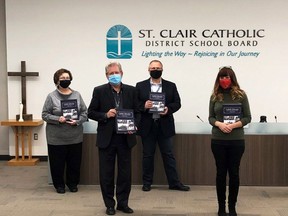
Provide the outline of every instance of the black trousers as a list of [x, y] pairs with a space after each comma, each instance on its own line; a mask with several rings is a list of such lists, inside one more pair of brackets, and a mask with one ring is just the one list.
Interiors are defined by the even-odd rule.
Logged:
[[161, 154], [168, 183], [170, 187], [176, 186], [180, 184], [176, 167], [176, 161], [173, 152], [173, 148], [172, 137], [167, 138], [162, 135], [160, 126], [158, 121], [154, 121], [152, 129], [150, 133], [147, 137], [142, 137], [143, 151], [143, 160], [142, 165], [143, 175], [142, 177], [143, 181], [143, 185], [153, 185], [154, 165], [154, 161], [155, 151], [158, 143]]
[[117, 205], [123, 207], [128, 206], [128, 201], [131, 189], [131, 148], [128, 147], [127, 142], [127, 135], [121, 134], [114, 134], [111, 139], [110, 145], [106, 149], [99, 148], [99, 162], [100, 182], [101, 190], [103, 199], [106, 207], [114, 207], [115, 205], [114, 195], [115, 187], [115, 174], [116, 158], [117, 160], [117, 168], [116, 193]]
[[245, 140], [211, 140], [211, 147], [215, 160], [217, 169], [216, 182], [216, 186], [217, 196], [219, 204], [225, 204], [226, 200], [226, 180], [227, 172], [229, 175], [229, 192], [228, 201], [229, 205], [235, 205], [238, 196], [240, 181], [239, 174], [239, 170], [241, 159], [245, 149]]
[[65, 187], [64, 172], [66, 167], [66, 185], [69, 187], [74, 187], [78, 185], [80, 180], [80, 170], [82, 155], [82, 141], [81, 143], [68, 145], [52, 145], [48, 144], [48, 154], [49, 158], [50, 168], [53, 184], [55, 188], [62, 187], [66, 188]]

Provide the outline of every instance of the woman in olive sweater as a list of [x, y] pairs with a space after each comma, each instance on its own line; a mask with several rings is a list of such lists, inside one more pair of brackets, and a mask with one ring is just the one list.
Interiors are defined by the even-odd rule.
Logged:
[[215, 81], [213, 92], [210, 98], [209, 111], [209, 122], [212, 126], [212, 132], [211, 147], [215, 160], [217, 169], [216, 184], [217, 197], [219, 206], [218, 215], [222, 216], [226, 215], [226, 177], [228, 171], [229, 177], [229, 193], [228, 200], [229, 216], [237, 216], [235, 207], [239, 189], [239, 170], [241, 158], [244, 152], [245, 148], [244, 131], [243, 126], [251, 122], [251, 116], [248, 99], [246, 93], [240, 88], [235, 74], [231, 67], [224, 67], [220, 69]]

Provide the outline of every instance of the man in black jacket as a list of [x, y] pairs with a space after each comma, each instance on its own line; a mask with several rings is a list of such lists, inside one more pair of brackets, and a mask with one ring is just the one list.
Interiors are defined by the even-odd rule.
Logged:
[[[154, 60], [150, 62], [148, 70], [150, 74], [150, 78], [136, 84], [137, 93], [141, 112], [141, 120], [139, 126], [139, 135], [141, 136], [143, 147], [143, 184], [142, 191], [150, 191], [153, 182], [154, 160], [156, 145], [158, 143], [161, 153], [169, 186], [169, 189], [176, 190], [187, 191], [191, 189], [187, 186], [183, 185], [179, 180], [176, 168], [176, 163], [172, 149], [172, 138], [175, 134], [175, 127], [173, 113], [179, 110], [181, 106], [181, 100], [175, 84], [162, 78], [163, 65], [159, 60]], [[154, 94], [150, 92], [155, 92], [156, 97], [165, 98], [165, 106], [163, 111], [151, 113], [151, 109], [155, 103], [151, 98]], [[160, 96], [157, 96], [158, 92]]]
[[130, 131], [125, 134], [117, 132], [115, 123], [118, 110], [132, 110], [135, 117], [136, 126], [139, 120], [140, 114], [137, 110], [137, 104], [138, 106], [136, 91], [135, 87], [123, 84], [121, 81], [123, 73], [121, 65], [118, 63], [114, 62], [107, 65], [105, 69], [107, 78], [109, 83], [99, 86], [94, 88], [92, 99], [88, 109], [88, 118], [98, 121], [97, 136], [97, 144], [99, 151], [99, 161], [100, 183], [102, 194], [106, 208], [106, 214], [111, 215], [115, 214], [114, 186], [115, 164], [116, 157], [117, 159], [118, 174], [116, 184], [116, 191], [117, 209], [125, 213], [133, 213], [133, 211], [128, 205], [128, 201], [131, 188], [131, 149], [136, 143], [136, 135]]

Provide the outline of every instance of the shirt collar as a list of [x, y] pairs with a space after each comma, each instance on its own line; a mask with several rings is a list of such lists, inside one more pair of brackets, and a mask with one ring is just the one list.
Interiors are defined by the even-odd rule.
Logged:
[[153, 85], [162, 85], [162, 79], [160, 79], [160, 83], [153, 83], [151, 77], [150, 80], [150, 84]]

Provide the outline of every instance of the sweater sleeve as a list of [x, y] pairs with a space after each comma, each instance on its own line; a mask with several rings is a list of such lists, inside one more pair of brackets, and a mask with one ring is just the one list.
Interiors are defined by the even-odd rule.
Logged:
[[42, 113], [42, 119], [48, 123], [53, 124], [59, 124], [59, 116], [53, 114], [53, 101], [50, 93], [47, 97], [43, 106]]
[[82, 124], [88, 120], [87, 113], [87, 108], [82, 97], [81, 96], [79, 92], [80, 111], [79, 120], [77, 120], [77, 125], [78, 125]]
[[246, 94], [245, 94], [242, 102], [243, 114], [243, 115], [240, 121], [241, 121], [243, 126], [244, 126], [251, 122], [252, 116], [251, 118], [251, 114], [248, 98]]
[[209, 123], [213, 126], [215, 126], [216, 119], [216, 115], [214, 109], [214, 103], [215, 103], [212, 99], [212, 97], [210, 97], [209, 106], [209, 115], [208, 119]]

